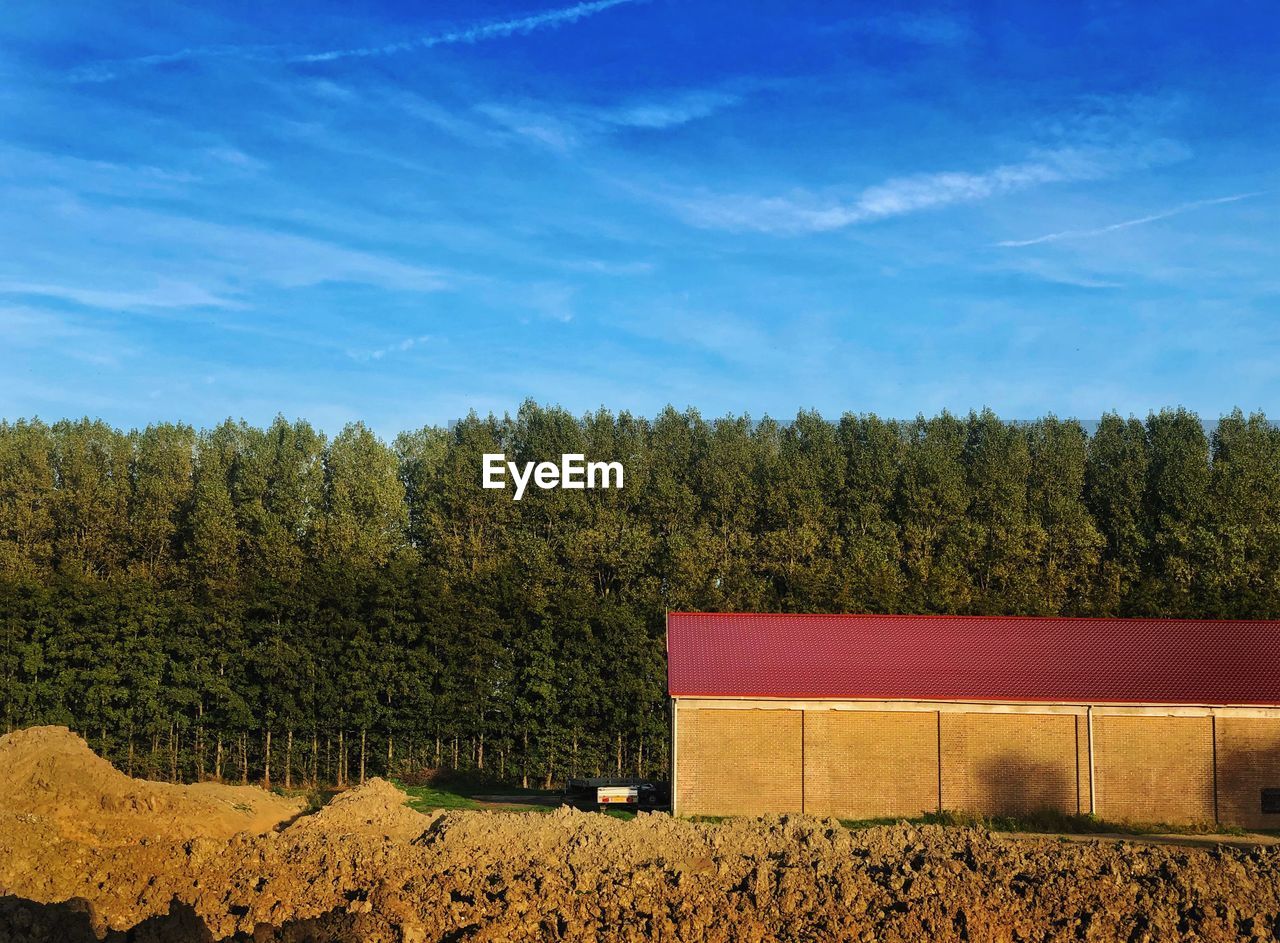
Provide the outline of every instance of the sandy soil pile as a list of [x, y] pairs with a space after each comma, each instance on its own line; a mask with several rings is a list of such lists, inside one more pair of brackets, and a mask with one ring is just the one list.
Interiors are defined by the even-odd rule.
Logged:
[[90, 844], [126, 844], [144, 839], [225, 838], [242, 831], [260, 834], [301, 813], [306, 803], [279, 797], [256, 787], [236, 787], [210, 783], [182, 786], [130, 778], [93, 752], [82, 738], [63, 727], [34, 727], [0, 737], [0, 813], [57, 833], [60, 837]]
[[403, 807], [389, 784], [376, 780], [275, 833], [104, 846], [18, 828], [0, 830], [0, 895], [0, 939], [89, 941], [98, 937], [146, 941], [238, 939], [260, 941], [582, 941], [949, 940], [1271, 940], [1280, 932], [1280, 852], [1002, 838], [977, 830], [902, 825], [851, 832], [832, 821], [786, 815], [707, 826], [649, 814], [630, 822], [565, 809], [546, 815], [474, 812], [421, 816]]
[[405, 793], [384, 779], [375, 777], [358, 787], [336, 797], [318, 813], [298, 820], [291, 833], [295, 838], [303, 835], [336, 836], [356, 834], [364, 836], [408, 841], [421, 835], [434, 819], [407, 807]]

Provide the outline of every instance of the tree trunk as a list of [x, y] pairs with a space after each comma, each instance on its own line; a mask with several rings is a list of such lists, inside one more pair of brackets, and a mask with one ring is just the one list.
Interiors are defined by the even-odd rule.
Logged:
[[616, 771], [617, 776], [621, 777], [623, 765], [623, 742], [622, 735], [620, 732], [617, 736]]
[[291, 727], [287, 729], [286, 744], [286, 760], [284, 774], [284, 789], [292, 789], [291, 779], [292, 761], [293, 728]]
[[480, 733], [478, 741], [478, 748], [476, 765], [478, 770], [484, 770], [484, 734]]
[[441, 763], [441, 740], [438, 732], [435, 738], [434, 761], [433, 768], [439, 770]]
[[392, 774], [392, 767], [394, 760], [393, 735], [390, 730], [388, 730], [387, 755], [385, 774], [389, 779]]
[[197, 719], [195, 753], [197, 781], [203, 781], [205, 777], [204, 758], [203, 700], [201, 697], [197, 703]]
[[247, 785], [249, 781], [249, 764], [247, 748], [247, 743], [248, 739], [247, 732], [242, 732], [240, 736], [241, 756], [241, 785]]
[[522, 734], [523, 740], [523, 751], [521, 761], [521, 788], [528, 789], [528, 733], [526, 729]]
[[639, 742], [636, 760], [636, 773], [637, 777], [643, 777], [644, 738], [642, 733], [639, 738]]
[[[215, 780], [220, 782], [222, 778], [223, 746], [222, 732], [218, 732], [216, 739], [214, 776]], [[132, 766], [132, 757], [130, 764]]]
[[263, 788], [269, 790], [271, 786], [271, 729], [268, 727], [265, 732], [264, 745], [264, 759]]
[[366, 778], [366, 730], [363, 726], [361, 729], [360, 752], [360, 785], [364, 785]]
[[340, 729], [338, 739], [338, 744], [337, 748], [338, 756], [337, 772], [335, 777], [336, 785], [340, 788], [344, 786], [345, 782], [345, 753], [344, 730]]

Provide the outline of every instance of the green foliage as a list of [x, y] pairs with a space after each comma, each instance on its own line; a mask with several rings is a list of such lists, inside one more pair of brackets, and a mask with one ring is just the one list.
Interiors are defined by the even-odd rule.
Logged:
[[[278, 418], [265, 430], [229, 420], [209, 431], [165, 423], [127, 434], [93, 420], [0, 422], [0, 709], [6, 729], [37, 723], [69, 723], [126, 770], [152, 776], [265, 780], [291, 790], [388, 774], [413, 778], [441, 768], [481, 781], [550, 786], [569, 777], [610, 773], [663, 775], [668, 761], [664, 615], [670, 609], [1277, 617], [1280, 600], [1280, 433], [1261, 416], [1232, 413], [1207, 440], [1197, 416], [1170, 409], [1140, 420], [1107, 415], [1092, 437], [1075, 421], [1004, 422], [989, 412], [895, 422], [849, 413], [834, 423], [808, 411], [788, 423], [667, 409], [651, 420], [600, 410], [581, 417], [528, 403], [514, 416], [469, 416], [452, 426], [403, 433], [389, 446], [358, 422], [328, 440], [305, 422]], [[577, 451], [626, 466], [624, 490], [529, 491], [523, 500], [480, 487], [481, 455], [490, 451], [523, 463]]]

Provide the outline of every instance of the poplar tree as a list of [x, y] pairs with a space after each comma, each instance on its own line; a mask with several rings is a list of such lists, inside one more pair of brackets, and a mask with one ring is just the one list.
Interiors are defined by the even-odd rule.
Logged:
[[1144, 602], [1143, 572], [1147, 562], [1151, 536], [1145, 521], [1145, 500], [1150, 452], [1144, 425], [1135, 418], [1124, 419], [1110, 412], [1103, 417], [1089, 442], [1085, 475], [1085, 502], [1103, 539], [1099, 574], [1091, 593], [1093, 611], [1102, 616], [1129, 615], [1151, 610]]
[[1203, 606], [1221, 616], [1274, 619], [1280, 611], [1280, 471], [1280, 430], [1271, 427], [1261, 412], [1245, 417], [1238, 409], [1221, 420], [1212, 438], [1212, 465], [1208, 511], [1214, 527], [1203, 565]]
[[906, 430], [907, 447], [894, 505], [894, 516], [899, 527], [903, 548], [902, 564], [908, 586], [903, 597], [907, 611], [953, 613], [971, 611], [975, 598], [970, 575], [966, 567], [973, 548], [973, 530], [966, 525], [970, 494], [966, 484], [965, 458], [966, 426], [962, 421], [946, 412], [930, 420], [919, 416]]
[[1196, 585], [1202, 576], [1211, 540], [1208, 524], [1208, 497], [1210, 480], [1209, 445], [1199, 419], [1187, 410], [1179, 408], [1152, 414], [1146, 422], [1150, 450], [1145, 508], [1149, 561], [1145, 580], [1160, 610], [1170, 615], [1191, 616], [1197, 612]]
[[20, 420], [12, 424], [0, 421], [0, 580], [20, 581], [49, 578], [54, 557], [54, 529], [53, 506], [56, 498], [50, 429], [41, 422]]
[[1039, 553], [1034, 563], [1037, 589], [1029, 604], [1030, 611], [1045, 614], [1087, 615], [1090, 611], [1089, 590], [1097, 578], [1104, 540], [1089, 511], [1085, 497], [1085, 484], [1088, 453], [1088, 437], [1082, 426], [1076, 421], [1062, 421], [1052, 416], [1033, 423], [1027, 431], [1030, 446], [1029, 509], [1038, 531]]

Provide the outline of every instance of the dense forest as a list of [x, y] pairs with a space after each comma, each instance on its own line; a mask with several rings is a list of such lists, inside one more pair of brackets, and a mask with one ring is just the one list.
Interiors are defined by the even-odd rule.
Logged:
[[[66, 723], [133, 775], [254, 781], [291, 786], [450, 767], [537, 786], [596, 771], [662, 773], [667, 762], [663, 613], [671, 609], [1260, 617], [1280, 616], [1280, 433], [1261, 415], [1230, 414], [1209, 437], [1197, 415], [1169, 409], [1140, 420], [1106, 415], [1091, 436], [1075, 421], [1004, 422], [990, 412], [895, 422], [851, 413], [834, 422], [810, 412], [784, 423], [667, 410], [652, 420], [602, 411], [582, 416], [527, 403], [514, 417], [470, 417], [447, 428], [427, 427], [385, 443], [358, 423], [328, 439], [305, 422], [278, 419], [267, 429], [229, 421], [205, 432], [175, 423], [126, 432], [92, 420], [0, 422], [0, 708], [5, 729], [41, 723]], [[490, 451], [524, 463], [576, 452], [626, 466], [623, 490], [529, 490], [522, 501], [480, 486], [481, 455]]]

